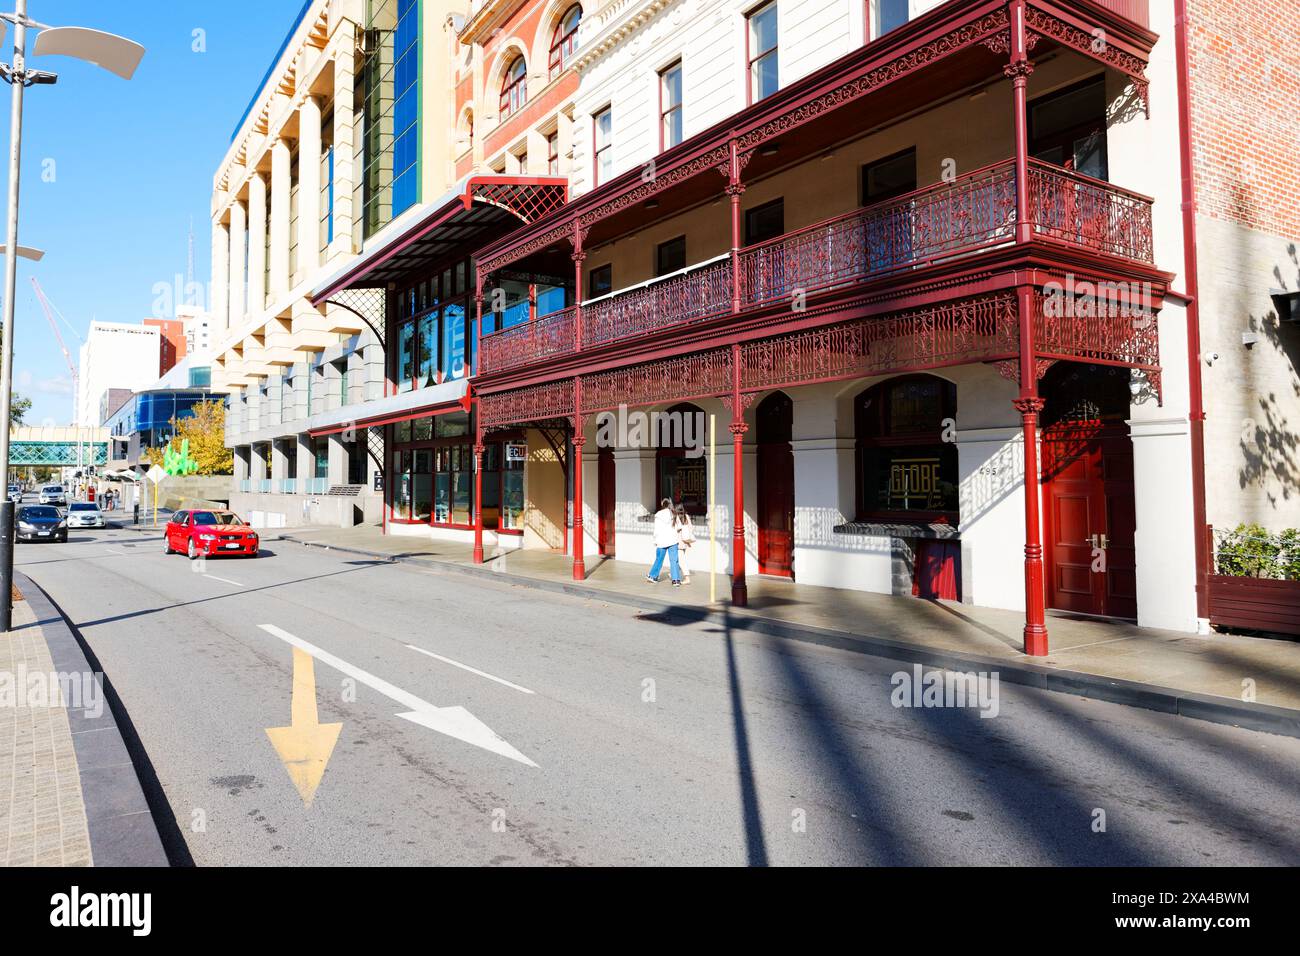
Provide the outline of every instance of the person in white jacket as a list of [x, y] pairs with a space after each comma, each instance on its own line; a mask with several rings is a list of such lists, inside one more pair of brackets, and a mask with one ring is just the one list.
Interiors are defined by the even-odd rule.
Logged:
[[674, 510], [674, 526], [678, 539], [678, 563], [683, 583], [690, 585], [690, 550], [696, 539], [693, 530], [693, 524], [683, 505], [677, 504]]
[[674, 522], [674, 513], [671, 500], [664, 497], [660, 504], [660, 508], [654, 516], [654, 542], [656, 549], [656, 556], [647, 578], [650, 584], [657, 584], [661, 572], [665, 557], [669, 560], [671, 578], [673, 587], [680, 587], [681, 577], [679, 566], [679, 549], [678, 536]]

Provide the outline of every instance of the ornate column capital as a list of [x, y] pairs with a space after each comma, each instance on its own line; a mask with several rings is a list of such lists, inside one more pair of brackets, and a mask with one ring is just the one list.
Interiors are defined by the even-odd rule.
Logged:
[[1024, 417], [1036, 416], [1042, 411], [1045, 406], [1045, 400], [1039, 396], [1034, 396], [1030, 397], [1020, 397], [1011, 401], [1013, 405]]

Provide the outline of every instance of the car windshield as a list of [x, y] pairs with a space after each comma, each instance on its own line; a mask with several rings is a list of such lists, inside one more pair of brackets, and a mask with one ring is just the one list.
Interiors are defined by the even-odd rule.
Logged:
[[57, 518], [59, 514], [56, 508], [45, 506], [35, 506], [22, 509], [19, 516], [22, 520], [53, 518]]
[[224, 526], [243, 525], [241, 519], [233, 513], [225, 512], [193, 512], [193, 523], [197, 526], [208, 526], [217, 525]]
[[69, 507], [71, 511], [98, 511], [99, 509], [97, 504], [85, 502], [78, 502], [73, 504]]
[[61, 492], [62, 490], [61, 486], [47, 486], [43, 488], [43, 492], [50, 493], [54, 493]]

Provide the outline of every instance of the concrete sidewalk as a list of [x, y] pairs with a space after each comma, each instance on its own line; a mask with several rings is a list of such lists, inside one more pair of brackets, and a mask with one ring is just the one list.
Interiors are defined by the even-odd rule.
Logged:
[[731, 626], [785, 638], [810, 640], [938, 667], [964, 671], [996, 668], [1005, 680], [1300, 737], [1300, 642], [1217, 634], [1206, 637], [1055, 614], [1049, 617], [1051, 655], [1032, 659], [1020, 653], [1023, 616], [1017, 612], [796, 584], [783, 579], [754, 575], [749, 578], [749, 607], [740, 609], [729, 607], [729, 576], [717, 575], [717, 603], [710, 605], [708, 575], [697, 570], [692, 585], [673, 590], [666, 579], [654, 587], [646, 582], [644, 566], [595, 557], [589, 560], [586, 581], [573, 582], [570, 557], [545, 551], [515, 551], [489, 555], [485, 565], [474, 565], [469, 544], [383, 534], [378, 527], [362, 527], [277, 529], [283, 540], [461, 572], [504, 576], [515, 583], [642, 607], [670, 615], [722, 621]]
[[108, 702], [103, 678], [92, 667], [70, 627], [39, 587], [20, 571], [14, 577], [23, 599], [15, 602], [12, 631], [0, 634], [0, 866], [166, 866], [167, 859], [134, 766]]

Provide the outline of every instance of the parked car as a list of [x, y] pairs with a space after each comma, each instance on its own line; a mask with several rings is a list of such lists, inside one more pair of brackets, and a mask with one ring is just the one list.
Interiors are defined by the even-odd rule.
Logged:
[[235, 514], [229, 511], [200, 509], [189, 509], [175, 512], [167, 524], [164, 535], [164, 553], [169, 554], [182, 552], [192, 559], [202, 556], [235, 555], [257, 558], [259, 547], [259, 539], [256, 531]]
[[105, 528], [106, 524], [103, 514], [98, 504], [94, 502], [73, 502], [69, 507], [66, 514], [68, 527]]
[[19, 508], [16, 515], [15, 536], [17, 541], [36, 541], [55, 540], [66, 542], [68, 536], [67, 523], [57, 508], [46, 505], [26, 505]]
[[62, 485], [46, 485], [41, 488], [39, 499], [39, 503], [43, 505], [67, 505], [66, 491]]

